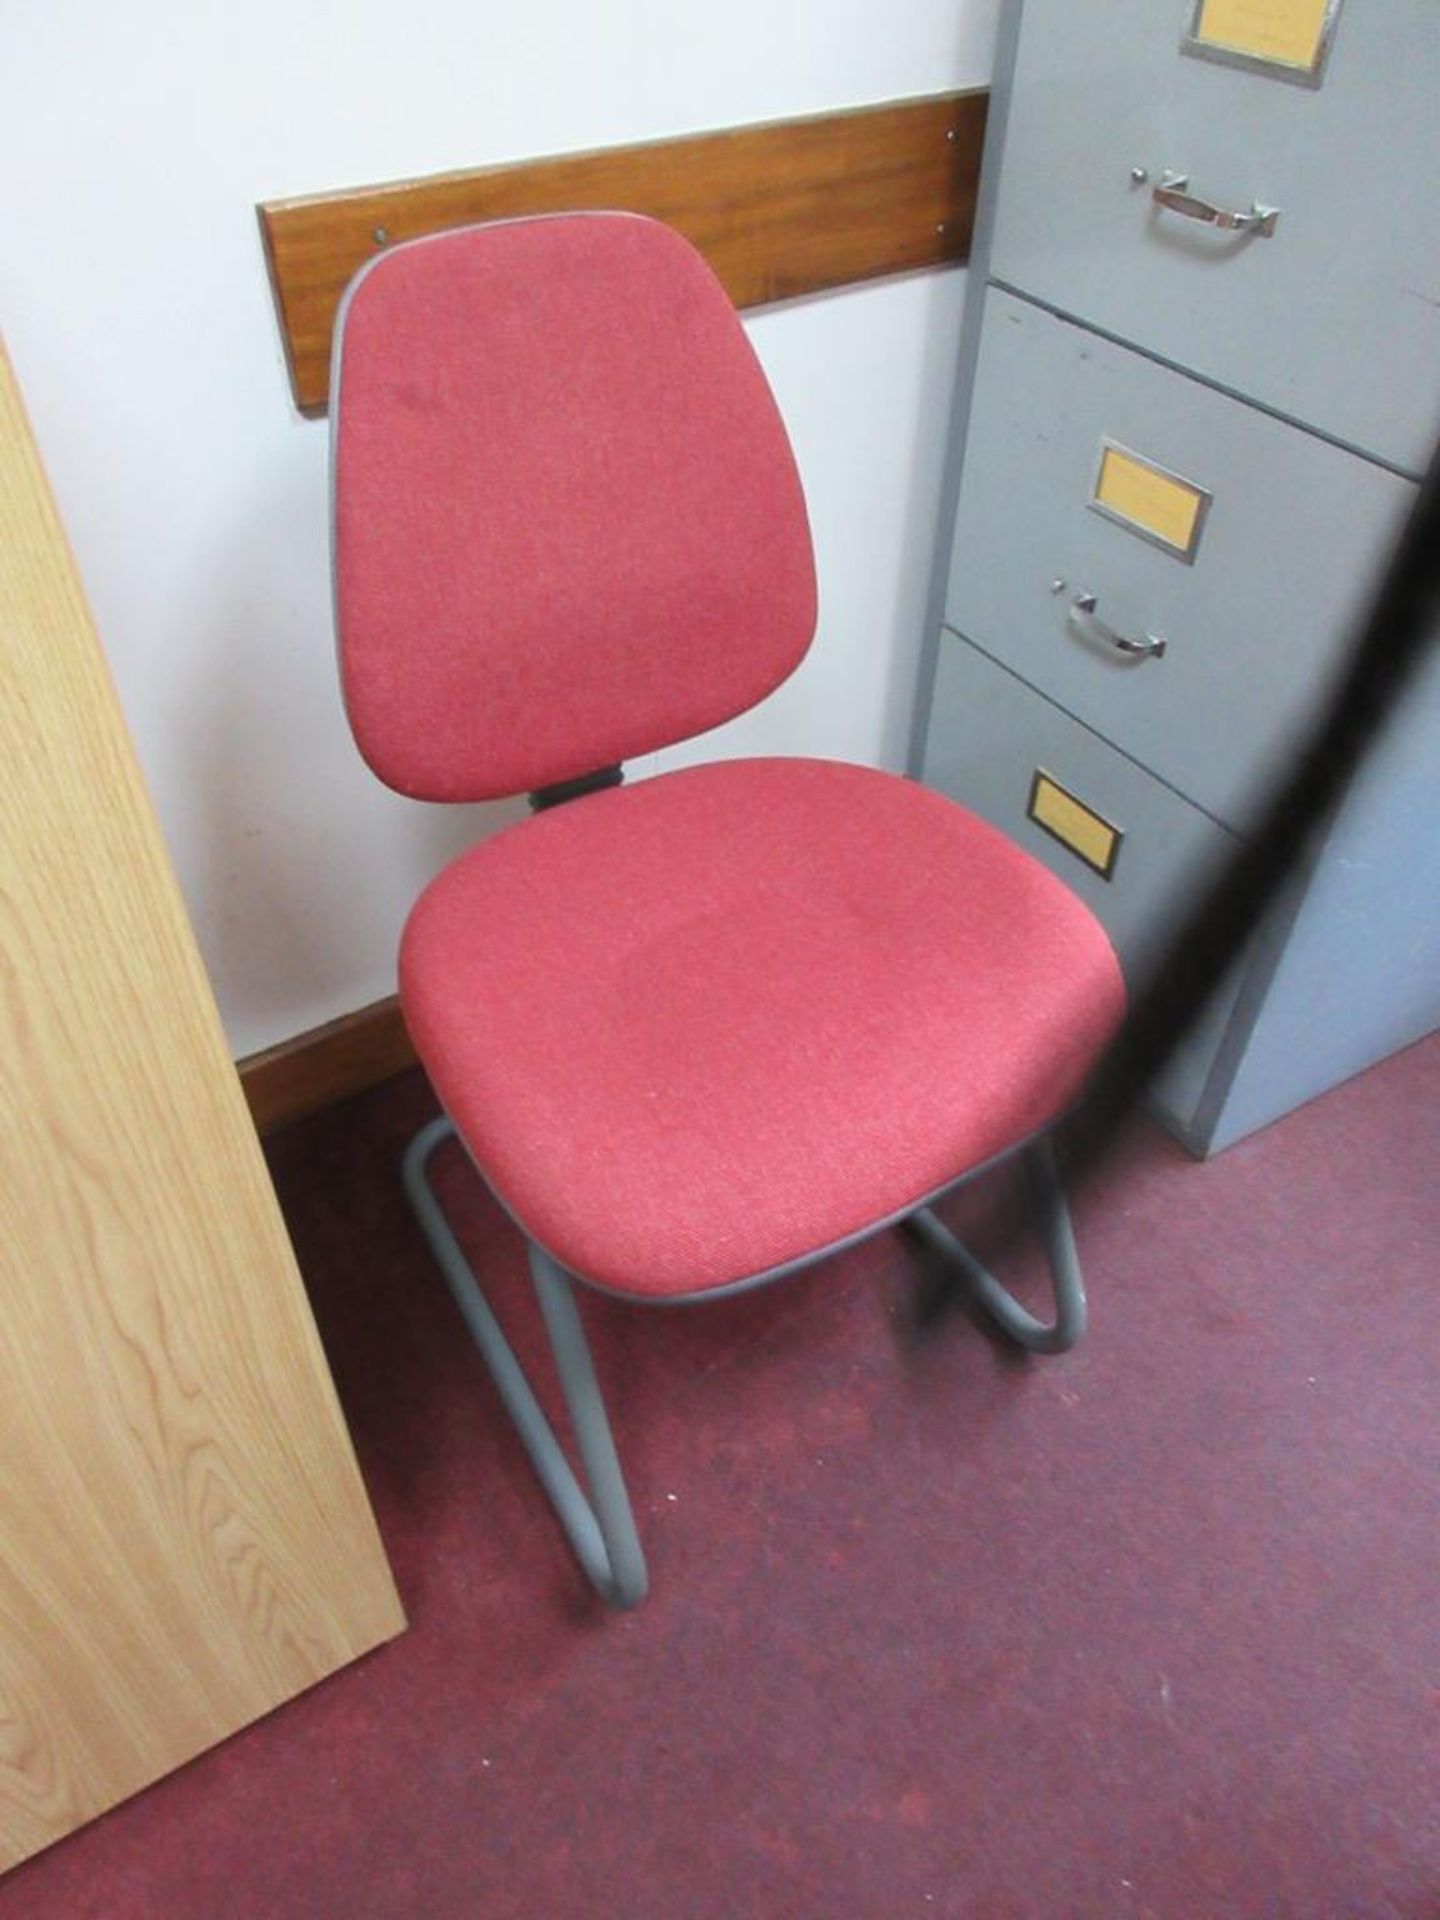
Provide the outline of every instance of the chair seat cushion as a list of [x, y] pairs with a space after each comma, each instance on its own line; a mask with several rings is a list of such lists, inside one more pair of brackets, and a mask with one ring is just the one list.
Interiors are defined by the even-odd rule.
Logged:
[[575, 1275], [631, 1295], [668, 1298], [722, 1286], [805, 1256], [898, 1214], [1057, 1117], [1123, 1012], [1124, 990], [1110, 943], [1089, 910], [1035, 859], [944, 796], [886, 773], [819, 760], [731, 761], [669, 774], [572, 802], [498, 833], [444, 870], [415, 905], [401, 946], [401, 1003], [419, 1055], [477, 1165], [518, 1224]]

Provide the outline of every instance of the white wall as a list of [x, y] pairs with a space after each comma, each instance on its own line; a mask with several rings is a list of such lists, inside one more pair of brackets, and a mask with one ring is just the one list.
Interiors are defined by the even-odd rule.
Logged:
[[[988, 79], [997, 0], [732, 0], [702, 7], [673, 0], [334, 0], [128, 0], [9, 0], [0, 16], [0, 176], [7, 180], [0, 245], [0, 316], [238, 1054], [392, 991], [394, 944], [409, 901], [436, 867], [504, 812], [430, 809], [386, 794], [361, 767], [345, 733], [334, 681], [327, 595], [324, 425], [300, 421], [290, 403], [252, 207], [260, 199], [926, 93]], [[793, 432], [811, 503], [821, 568], [822, 632], [802, 673], [764, 709], [705, 741], [702, 752], [803, 751], [899, 764], [918, 645], [963, 276], [952, 271], [885, 283], [756, 315], [751, 328]]]

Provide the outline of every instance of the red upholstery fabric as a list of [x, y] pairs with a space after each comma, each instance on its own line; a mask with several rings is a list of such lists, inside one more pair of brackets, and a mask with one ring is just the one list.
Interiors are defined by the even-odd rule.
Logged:
[[802, 1256], [893, 1214], [1043, 1125], [1066, 1105], [1123, 1010], [1123, 984], [1106, 937], [1088, 910], [1034, 858], [939, 794], [884, 773], [830, 762], [754, 759], [687, 770], [571, 803], [501, 832], [444, 870], [417, 903], [401, 945], [401, 1000], [418, 1051], [479, 1167], [522, 1226], [573, 1272], [635, 1295], [661, 1296], [714, 1287]]
[[444, 801], [493, 797], [562, 781], [707, 729], [759, 702], [799, 664], [816, 624], [813, 563], [805, 506], [788, 441], [767, 384], [729, 300], [700, 254], [669, 228], [630, 214], [579, 214], [492, 224], [418, 240], [385, 253], [354, 282], [337, 326], [334, 497], [336, 611], [346, 705], [362, 753], [382, 779], [405, 793]]

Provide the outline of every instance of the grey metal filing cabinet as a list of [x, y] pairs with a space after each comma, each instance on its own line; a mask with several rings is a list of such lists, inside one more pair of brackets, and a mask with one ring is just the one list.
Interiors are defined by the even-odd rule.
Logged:
[[[1094, 906], [1135, 978], [1210, 870], [1252, 829], [1270, 787], [1342, 668], [1362, 611], [1440, 428], [1440, 11], [1434, 0], [1006, 0], [964, 331], [951, 484], [917, 714], [912, 771], [975, 808], [1045, 860]], [[1160, 1116], [1196, 1152], [1213, 1152], [1440, 1024], [1440, 658], [1434, 658], [1292, 887], [1156, 1094]]]

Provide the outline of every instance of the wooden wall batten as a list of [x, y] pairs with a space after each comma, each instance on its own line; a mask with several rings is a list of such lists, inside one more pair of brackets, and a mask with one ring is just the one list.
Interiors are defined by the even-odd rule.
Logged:
[[438, 230], [488, 219], [568, 210], [618, 208], [650, 214], [678, 228], [705, 253], [738, 307], [753, 306], [917, 268], [959, 263], [969, 255], [988, 97], [984, 88], [828, 114], [263, 204], [257, 209], [296, 403], [304, 414], [322, 414], [327, 404], [332, 327], [340, 296], [352, 275], [383, 246]]

